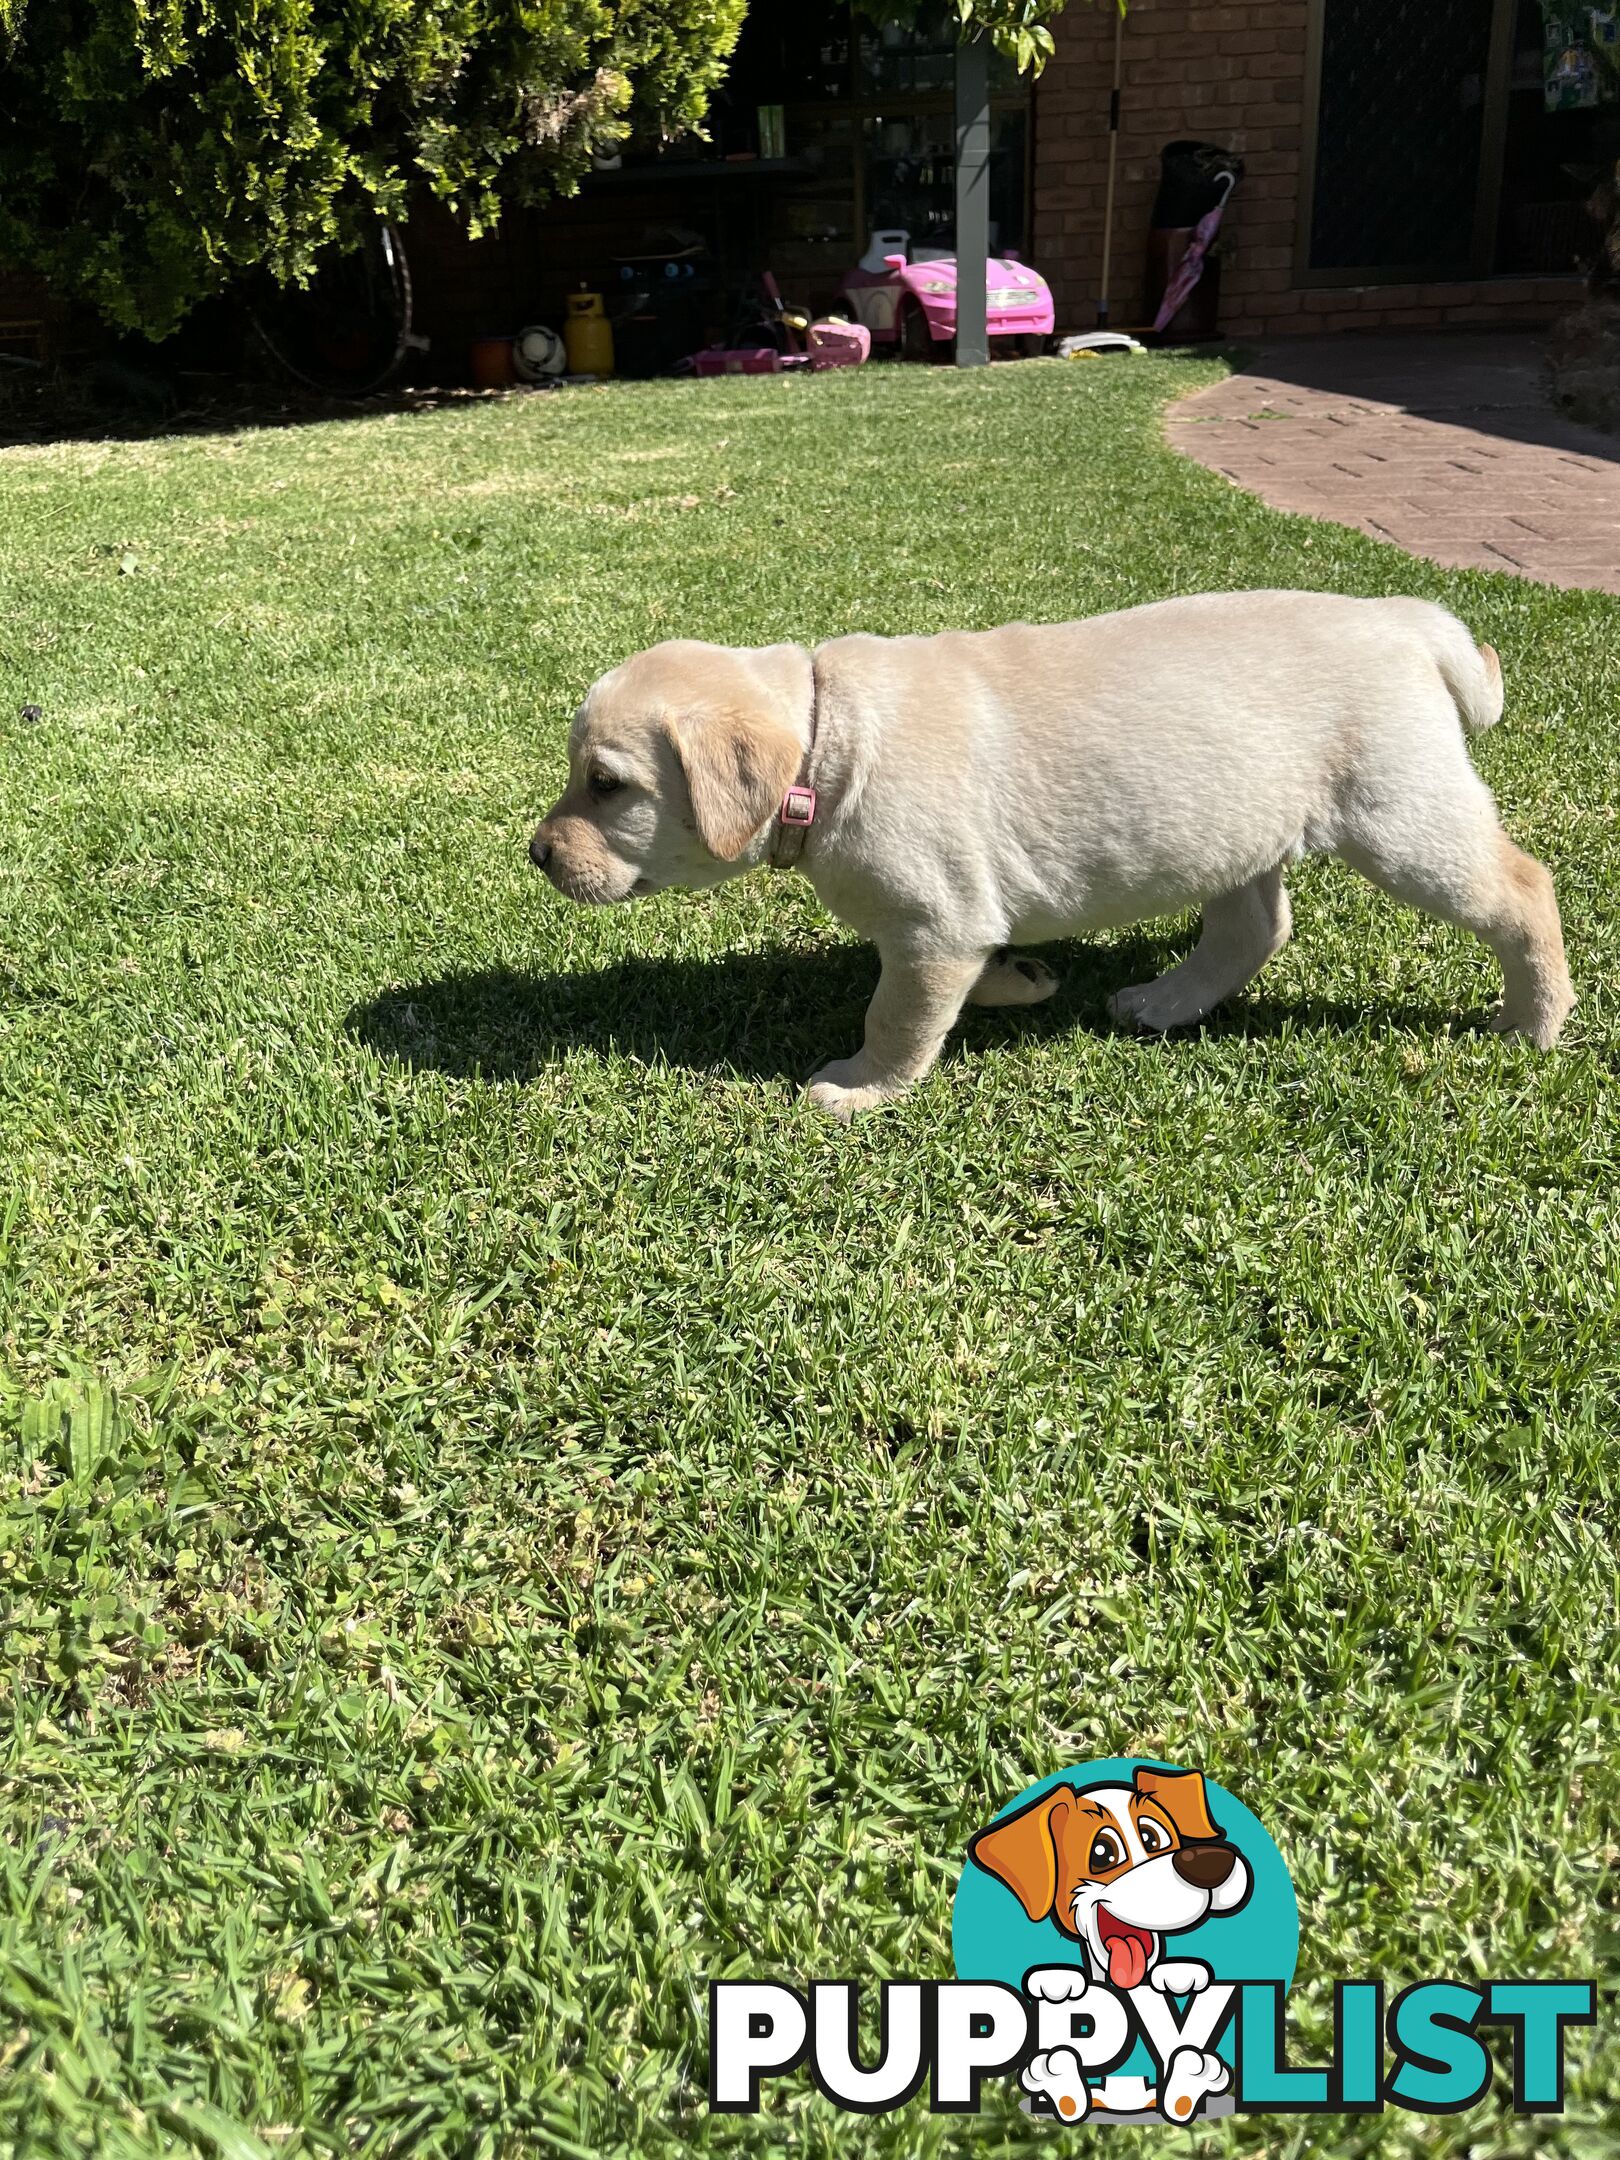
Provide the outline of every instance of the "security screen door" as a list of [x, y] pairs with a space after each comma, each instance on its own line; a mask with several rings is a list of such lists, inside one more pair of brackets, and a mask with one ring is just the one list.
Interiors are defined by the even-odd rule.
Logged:
[[1307, 197], [1301, 215], [1301, 269], [1312, 283], [1484, 274], [1489, 270], [1501, 165], [1501, 137], [1515, 0], [1313, 0], [1307, 90], [1315, 121], [1314, 143], [1306, 142]]

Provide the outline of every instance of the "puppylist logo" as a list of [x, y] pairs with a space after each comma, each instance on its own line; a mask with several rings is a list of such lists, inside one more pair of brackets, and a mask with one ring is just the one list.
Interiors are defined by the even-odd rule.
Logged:
[[765, 2082], [807, 2067], [815, 2087], [842, 2110], [886, 2114], [926, 2094], [933, 2113], [978, 2113], [985, 2079], [1011, 2080], [1026, 2112], [1067, 2123], [1185, 2125], [1231, 2113], [1460, 2113], [1485, 2097], [1497, 2060], [1509, 2069], [1516, 2114], [1561, 2113], [1565, 2098], [1565, 2030], [1595, 2021], [1595, 1985], [1587, 1981], [1416, 1981], [1388, 2000], [1378, 1978], [1335, 1983], [1333, 2058], [1320, 2068], [1288, 2063], [1284, 2007], [1300, 1944], [1297, 1901], [1283, 1857], [1255, 1814], [1199, 1771], [1132, 1757], [1078, 1764], [1029, 1788], [971, 1838], [953, 1909], [954, 1981], [890, 1980], [877, 1989], [878, 2043], [869, 2062], [858, 2048], [860, 1993], [855, 1981], [725, 1981], [710, 1985], [710, 2107], [722, 2112], [758, 2111]]
[[959, 1974], [977, 1970], [1015, 1985], [1035, 2006], [1038, 2047], [1019, 2073], [1032, 2110], [1068, 2121], [1162, 2119], [1178, 2125], [1232, 2111], [1232, 2067], [1216, 2049], [1233, 2013], [1230, 1974], [1283, 1991], [1292, 1977], [1298, 1943], [1298, 1908], [1281, 1855], [1257, 1820], [1222, 1794], [1220, 1821], [1211, 1814], [1212, 1793], [1201, 1773], [1134, 1763], [1086, 1765], [1036, 1787], [972, 1839], [954, 1913], [953, 1944]]

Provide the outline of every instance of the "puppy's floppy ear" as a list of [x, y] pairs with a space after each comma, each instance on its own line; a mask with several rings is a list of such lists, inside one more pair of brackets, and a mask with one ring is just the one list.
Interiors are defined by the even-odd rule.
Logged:
[[1031, 1921], [1042, 1921], [1053, 1913], [1058, 1891], [1057, 1835], [1075, 1796], [1071, 1788], [1059, 1785], [1015, 1813], [976, 1833], [968, 1847], [970, 1858], [1013, 1890]]
[[798, 738], [763, 721], [752, 709], [718, 705], [668, 718], [666, 725], [684, 773], [699, 834], [709, 853], [724, 861], [734, 861], [776, 811], [787, 788], [794, 782], [803, 756]]
[[1140, 1767], [1134, 1774], [1135, 1791], [1141, 1796], [1152, 1798], [1169, 1816], [1181, 1838], [1186, 1841], [1218, 1841], [1223, 1835], [1210, 1816], [1203, 1777], [1199, 1772], [1157, 1771]]
[[709, 852], [724, 861], [734, 860], [777, 811], [785, 791], [797, 778], [803, 756], [803, 741], [814, 688], [809, 652], [800, 646], [780, 645], [731, 655], [742, 664], [740, 679], [729, 669], [718, 681], [715, 701], [668, 714], [665, 725], [685, 775], [698, 832]]

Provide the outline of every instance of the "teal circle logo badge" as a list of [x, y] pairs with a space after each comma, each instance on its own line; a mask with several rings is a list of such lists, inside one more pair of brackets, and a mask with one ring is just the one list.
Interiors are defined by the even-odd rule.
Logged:
[[1024, 1993], [1037, 2015], [1038, 2043], [1019, 2073], [1027, 2111], [1067, 2122], [1187, 2124], [1232, 2112], [1234, 2075], [1230, 2030], [1235, 1989], [1247, 1983], [1271, 1983], [1279, 2007], [1294, 1974], [1299, 1942], [1298, 1905], [1287, 1868], [1271, 1836], [1247, 1806], [1197, 1770], [1135, 1757], [1082, 1762], [1031, 1785], [971, 1838], [953, 1907], [953, 1955], [958, 1979], [996, 1982]]

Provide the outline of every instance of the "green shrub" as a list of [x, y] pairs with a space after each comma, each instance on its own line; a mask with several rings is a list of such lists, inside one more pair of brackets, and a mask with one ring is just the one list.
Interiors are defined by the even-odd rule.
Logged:
[[635, 132], [674, 134], [698, 126], [736, 40], [747, 0], [0, 0], [0, 258], [41, 269], [58, 289], [88, 300], [114, 325], [164, 337], [199, 300], [262, 265], [284, 284], [306, 279], [319, 252], [375, 212], [396, 216], [423, 185], [461, 214], [475, 233], [495, 221], [502, 200], [537, 201], [575, 188], [593, 150]]

